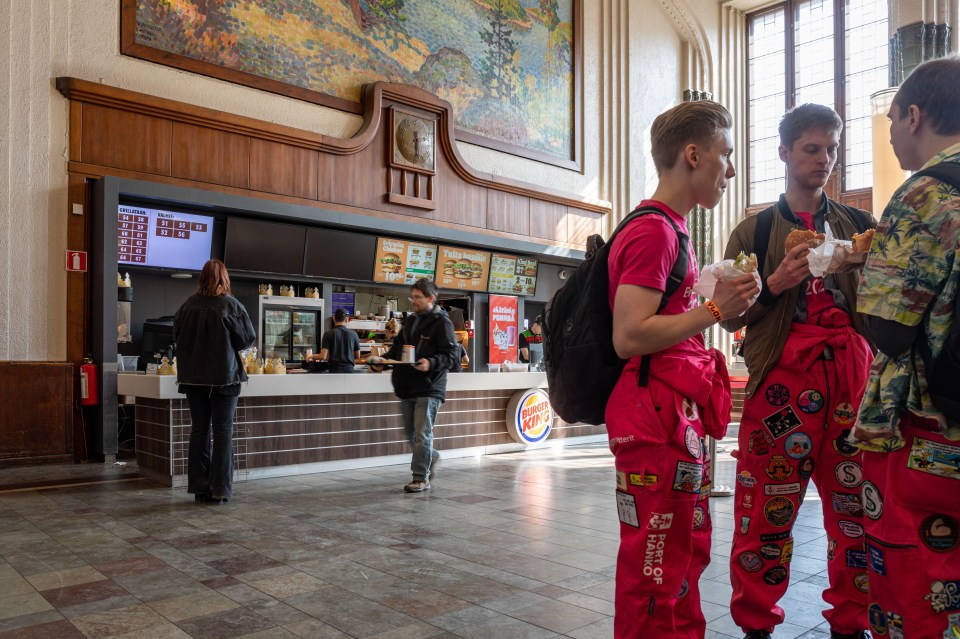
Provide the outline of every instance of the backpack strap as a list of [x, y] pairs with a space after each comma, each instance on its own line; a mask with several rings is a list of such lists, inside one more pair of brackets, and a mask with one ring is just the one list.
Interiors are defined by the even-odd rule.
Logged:
[[763, 278], [763, 269], [769, 244], [769, 239], [772, 228], [775, 207], [771, 207], [758, 214], [757, 219], [757, 224], [755, 228], [754, 245], [754, 253], [757, 258], [758, 273]]

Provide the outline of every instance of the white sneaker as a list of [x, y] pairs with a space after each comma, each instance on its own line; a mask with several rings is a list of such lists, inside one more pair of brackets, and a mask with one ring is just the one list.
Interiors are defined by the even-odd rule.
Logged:
[[430, 489], [430, 485], [429, 480], [424, 479], [420, 480], [415, 479], [404, 486], [404, 490], [409, 493], [417, 493], [426, 491]]

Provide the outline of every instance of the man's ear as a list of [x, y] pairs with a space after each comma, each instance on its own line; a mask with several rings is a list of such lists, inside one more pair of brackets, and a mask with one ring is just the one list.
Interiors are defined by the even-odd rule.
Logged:
[[788, 158], [788, 154], [790, 150], [787, 146], [781, 144], [778, 148], [779, 157], [783, 162], [787, 162]]
[[686, 145], [683, 150], [683, 158], [690, 169], [696, 169], [699, 163], [699, 158], [700, 152], [696, 144], [691, 143]]
[[907, 109], [905, 116], [908, 120], [909, 133], [914, 134], [918, 131], [924, 119], [920, 108], [915, 104], [911, 104]]

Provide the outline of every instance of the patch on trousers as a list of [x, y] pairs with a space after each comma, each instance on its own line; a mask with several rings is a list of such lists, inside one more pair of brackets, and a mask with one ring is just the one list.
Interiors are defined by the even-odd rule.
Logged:
[[620, 521], [627, 525], [634, 527], [639, 528], [639, 523], [636, 505], [636, 500], [634, 496], [630, 494], [617, 491], [616, 495], [618, 515]]
[[671, 528], [674, 515], [673, 513], [656, 513], [652, 513], [647, 525], [647, 530], [666, 530]]
[[745, 551], [740, 553], [737, 559], [739, 565], [747, 572], [757, 572], [761, 570], [763, 566], [763, 559], [757, 554], [751, 551]]
[[745, 487], [750, 488], [754, 487], [756, 485], [757, 481], [748, 470], [744, 470], [737, 474], [737, 482]]
[[883, 501], [881, 493], [875, 485], [868, 480], [863, 483], [862, 490], [864, 513], [867, 517], [873, 520], [877, 520], [881, 517], [883, 510]]
[[792, 556], [794, 543], [793, 540], [787, 540], [783, 545], [780, 556], [780, 564], [789, 564], [792, 560]]
[[692, 421], [696, 421], [699, 417], [698, 408], [695, 402], [694, 402], [688, 398], [684, 398], [682, 405], [682, 409], [684, 414], [686, 418]]
[[863, 507], [860, 494], [852, 493], [847, 493], [831, 492], [833, 512], [840, 514], [847, 514], [853, 516], [858, 517], [863, 515]]
[[[906, 639], [903, 630], [903, 619], [901, 615], [891, 611], [887, 611], [887, 621], [888, 635], [890, 639]], [[960, 632], [953, 637], [949, 639], [960, 639]]]
[[647, 577], [656, 584], [662, 584], [663, 580], [663, 572], [664, 554], [667, 534], [663, 533], [651, 533], [646, 536], [645, 550], [643, 567], [642, 571], [644, 576]]
[[701, 506], [697, 505], [694, 509], [693, 520], [693, 529], [697, 530], [703, 527], [706, 519], [706, 513], [705, 509]]
[[763, 558], [772, 560], [775, 559], [779, 559], [781, 553], [781, 549], [779, 545], [774, 543], [767, 543], [761, 545], [759, 549], [759, 553]]
[[852, 457], [860, 454], [861, 450], [847, 441], [850, 434], [850, 429], [843, 429], [838, 436], [833, 442], [833, 446], [836, 452], [842, 456], [847, 457]]
[[833, 419], [837, 424], [845, 426], [853, 423], [857, 413], [851, 403], [843, 402], [836, 406], [833, 413]]
[[827, 555], [828, 561], [833, 561], [836, 555], [837, 541], [831, 538], [828, 538], [828, 544]]
[[867, 573], [862, 573], [855, 576], [853, 582], [854, 586], [857, 590], [863, 593], [869, 593], [869, 579]]
[[957, 546], [958, 540], [958, 521], [952, 517], [944, 514], [933, 514], [924, 519], [920, 527], [920, 538], [927, 547], [935, 552], [949, 552]]
[[797, 404], [799, 409], [806, 414], [814, 414], [820, 411], [824, 405], [824, 397], [822, 393], [814, 389], [808, 389], [801, 392], [797, 398]]
[[862, 526], [856, 522], [848, 520], [839, 520], [838, 525], [839, 528], [844, 535], [851, 538], [858, 538], [864, 536], [864, 530]]
[[857, 463], [853, 461], [842, 461], [835, 468], [835, 477], [840, 485], [847, 488], [854, 488], [860, 486], [863, 480], [862, 467]]
[[775, 445], [775, 441], [768, 431], [758, 429], [751, 432], [747, 446], [748, 453], [763, 456], [769, 454], [771, 447]]
[[678, 600], [682, 598], [689, 592], [689, 585], [686, 577], [682, 582], [680, 590], [677, 596]]
[[793, 503], [787, 497], [777, 497], [768, 500], [764, 506], [764, 516], [767, 522], [774, 526], [780, 527], [789, 525], [795, 511]]
[[788, 403], [790, 396], [789, 389], [785, 385], [777, 383], [768, 386], [765, 392], [766, 401], [773, 406], [780, 407]]
[[655, 485], [658, 481], [658, 475], [654, 474], [629, 473], [628, 478], [629, 484], [633, 486], [638, 486], [642, 487]]
[[741, 504], [743, 508], [748, 509], [752, 509], [754, 504], [752, 492], [744, 491], [742, 495]]
[[812, 449], [812, 440], [810, 436], [805, 433], [799, 432], [788, 435], [784, 443], [784, 448], [787, 455], [794, 459], [801, 459], [809, 454]]
[[934, 611], [939, 612], [943, 612], [960, 610], [960, 581], [938, 581], [931, 583], [930, 593], [924, 596], [925, 601], [929, 601]]
[[883, 636], [887, 634], [887, 619], [886, 614], [881, 606], [876, 603], [872, 603], [868, 609], [868, 619], [871, 631], [874, 635]]
[[616, 473], [616, 487], [618, 491], [626, 491], [628, 487], [627, 486], [627, 475], [625, 471], [621, 471], [617, 470]]
[[787, 460], [785, 456], [781, 455], [773, 455], [770, 459], [765, 469], [766, 475], [775, 481], [786, 481], [793, 473], [793, 468]]
[[811, 457], [806, 457], [800, 463], [798, 469], [798, 474], [801, 479], [809, 479], [812, 475], [816, 465], [815, 461]]
[[678, 461], [675, 474], [673, 486], [673, 490], [686, 493], [699, 494], [702, 482], [702, 467], [700, 463]]
[[922, 472], [952, 479], [960, 479], [960, 447], [955, 446], [915, 437], [911, 449], [907, 464], [908, 468]]
[[775, 566], [767, 570], [763, 575], [763, 581], [772, 586], [779, 584], [786, 580], [788, 572], [786, 568], [782, 566]]
[[702, 501], [710, 497], [712, 492], [712, 484], [709, 479], [709, 475], [702, 478], [702, 482], [697, 501]]
[[881, 576], [886, 576], [884, 551], [880, 548], [874, 545], [867, 543], [868, 566], [870, 570]]
[[764, 424], [772, 436], [776, 439], [803, 425], [791, 406], [787, 405], [786, 407], [768, 416], [762, 420]]
[[[948, 618], [947, 628], [943, 633], [943, 639], [956, 639], [960, 638], [960, 614], [951, 614]], [[899, 638], [894, 638], [891, 632], [891, 639], [903, 639], [902, 633]], [[902, 625], [902, 618], [901, 620], [901, 627]]]
[[689, 454], [695, 459], [700, 459], [702, 452], [700, 438], [692, 426], [688, 425], [686, 428], [684, 435], [684, 443]]
[[768, 542], [776, 542], [783, 541], [789, 539], [791, 534], [790, 531], [784, 531], [784, 532], [764, 534], [760, 534], [760, 541], [765, 543]]
[[740, 533], [745, 535], [748, 534], [749, 529], [751, 520], [751, 517], [741, 516], [740, 524], [739, 529], [740, 529]]
[[800, 482], [793, 482], [795, 483], [783, 484], [768, 484], [764, 486], [764, 494], [767, 496], [774, 496], [794, 494], [798, 494], [801, 490], [801, 486]]
[[845, 564], [847, 567], [854, 568], [866, 569], [868, 564], [867, 559], [867, 553], [864, 551], [849, 549], [845, 553]]

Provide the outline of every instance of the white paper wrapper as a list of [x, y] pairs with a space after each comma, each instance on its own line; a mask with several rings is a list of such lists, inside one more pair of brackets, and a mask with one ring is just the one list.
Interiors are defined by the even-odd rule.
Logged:
[[811, 274], [815, 277], [821, 277], [827, 274], [847, 272], [857, 269], [865, 264], [867, 252], [853, 252], [851, 241], [834, 239], [829, 225], [825, 225], [825, 241], [819, 246], [810, 250], [807, 257]]
[[[743, 275], [743, 273], [733, 267], [734, 260], [729, 259], [712, 264], [703, 267], [697, 284], [693, 288], [696, 293], [705, 298], [709, 299], [714, 296], [715, 288], [718, 281], [732, 279]], [[754, 271], [753, 276], [762, 291], [762, 282], [758, 272]], [[758, 289], [758, 293], [751, 299], [751, 306], [755, 303], [760, 294]]]

